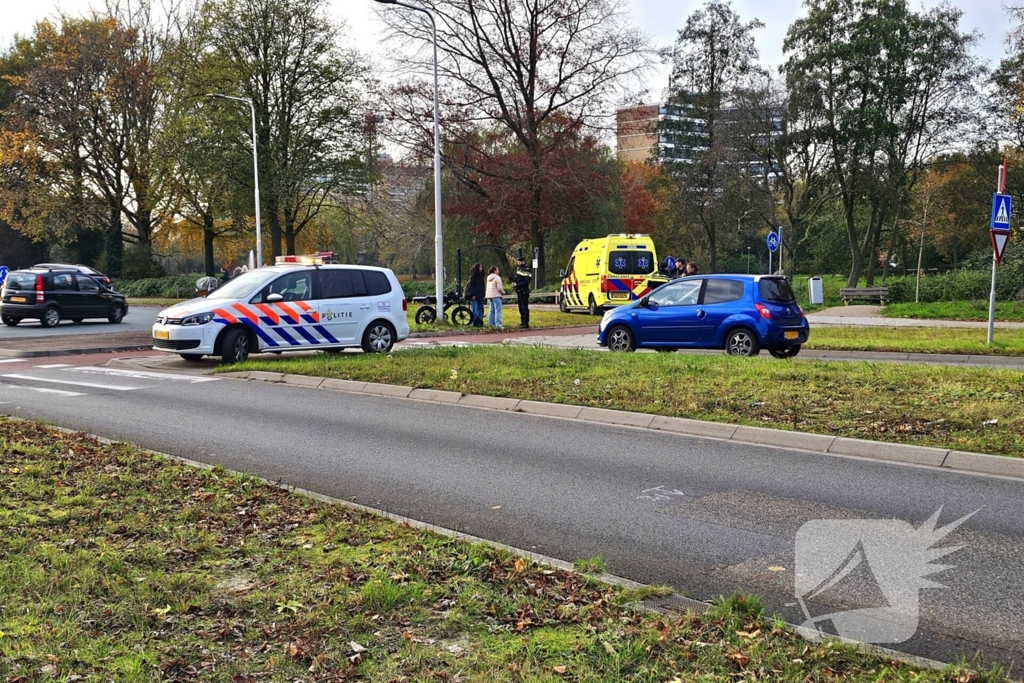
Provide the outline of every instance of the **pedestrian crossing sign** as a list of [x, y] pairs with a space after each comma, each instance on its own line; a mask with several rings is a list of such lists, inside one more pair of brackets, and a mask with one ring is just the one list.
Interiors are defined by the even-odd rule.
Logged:
[[991, 229], [1006, 231], [1010, 230], [1010, 220], [1012, 203], [1011, 196], [997, 193], [993, 197]]

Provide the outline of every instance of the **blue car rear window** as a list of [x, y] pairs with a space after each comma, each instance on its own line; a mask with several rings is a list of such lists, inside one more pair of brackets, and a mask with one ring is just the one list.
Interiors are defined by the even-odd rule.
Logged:
[[759, 294], [761, 299], [765, 301], [781, 303], [792, 303], [796, 301], [795, 295], [788, 281], [780, 278], [766, 278], [759, 281]]
[[744, 285], [742, 281], [723, 279], [708, 279], [704, 296], [704, 304], [707, 305], [725, 303], [738, 300], [742, 298], [744, 293]]

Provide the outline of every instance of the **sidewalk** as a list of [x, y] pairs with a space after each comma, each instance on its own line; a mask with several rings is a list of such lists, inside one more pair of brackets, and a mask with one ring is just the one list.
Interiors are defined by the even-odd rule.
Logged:
[[[808, 314], [807, 318], [814, 325], [837, 326], [886, 327], [896, 328], [909, 327], [987, 329], [987, 322], [932, 319], [890, 318], [880, 315], [881, 306], [854, 305], [834, 307]], [[1002, 322], [996, 321], [995, 326], [1002, 329], [1024, 329], [1024, 322]]]

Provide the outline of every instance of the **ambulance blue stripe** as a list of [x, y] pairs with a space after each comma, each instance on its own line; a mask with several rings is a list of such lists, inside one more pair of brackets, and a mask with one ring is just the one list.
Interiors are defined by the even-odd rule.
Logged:
[[297, 346], [301, 344], [298, 340], [295, 339], [287, 333], [283, 327], [279, 328], [275, 328], [275, 332], [286, 341], [293, 346]]
[[338, 340], [331, 335], [326, 328], [320, 325], [315, 325], [314, 328], [328, 343], [335, 344], [339, 343]]
[[318, 339], [308, 332], [305, 328], [300, 326], [293, 329], [303, 336], [306, 340], [312, 344], [316, 345], [320, 343]]

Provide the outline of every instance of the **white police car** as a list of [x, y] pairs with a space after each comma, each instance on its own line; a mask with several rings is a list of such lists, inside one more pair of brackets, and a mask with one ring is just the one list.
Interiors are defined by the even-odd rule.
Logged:
[[190, 300], [161, 311], [152, 329], [155, 349], [177, 353], [186, 360], [195, 361], [206, 355], [220, 356], [227, 363], [243, 362], [250, 353], [319, 349], [339, 353], [343, 348], [361, 346], [365, 352], [385, 353], [409, 335], [404, 293], [394, 273], [389, 269], [348, 265], [326, 265], [320, 257], [279, 256], [276, 265], [245, 272], [203, 298]]

